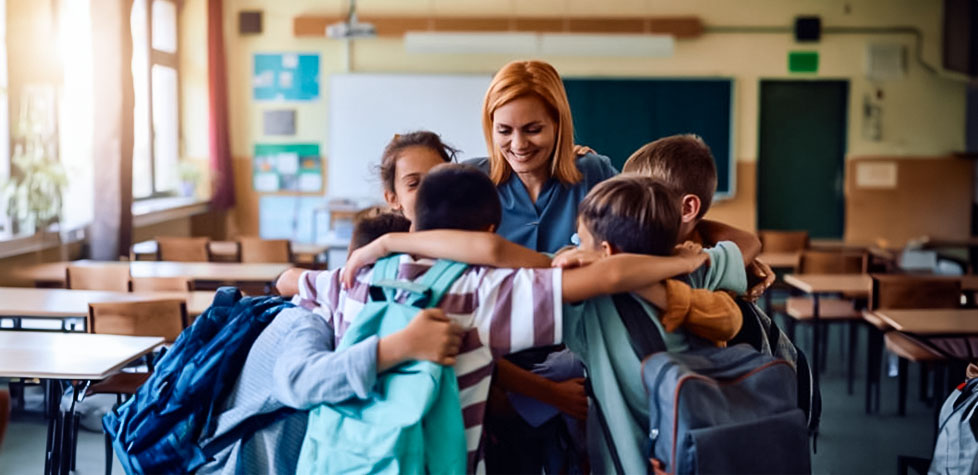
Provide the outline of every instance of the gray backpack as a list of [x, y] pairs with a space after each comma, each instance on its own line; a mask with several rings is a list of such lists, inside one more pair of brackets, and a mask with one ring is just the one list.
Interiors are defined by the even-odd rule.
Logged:
[[978, 378], [973, 378], [955, 389], [946, 400], [940, 411], [938, 437], [928, 474], [974, 474], [978, 468], [975, 464], [978, 453], [978, 415], [975, 410], [978, 406]]
[[810, 473], [811, 469], [806, 415], [798, 406], [796, 371], [787, 361], [763, 354], [745, 343], [726, 348], [703, 348], [684, 353], [661, 352], [648, 357], [643, 364], [642, 377], [649, 395], [651, 456], [662, 463], [665, 472], [678, 474], [697, 473], [775, 473], [779, 474]]

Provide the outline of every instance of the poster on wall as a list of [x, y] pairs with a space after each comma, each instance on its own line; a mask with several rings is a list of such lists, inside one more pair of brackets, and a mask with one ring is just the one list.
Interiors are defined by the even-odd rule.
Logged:
[[254, 148], [253, 177], [253, 184], [255, 191], [264, 192], [292, 191], [297, 192], [321, 192], [323, 183], [323, 169], [318, 144], [256, 144]]
[[319, 98], [319, 89], [320, 59], [318, 54], [286, 53], [255, 53], [253, 59], [254, 68], [253, 75], [253, 98], [257, 101], [275, 101], [279, 100], [300, 101], [311, 101]]

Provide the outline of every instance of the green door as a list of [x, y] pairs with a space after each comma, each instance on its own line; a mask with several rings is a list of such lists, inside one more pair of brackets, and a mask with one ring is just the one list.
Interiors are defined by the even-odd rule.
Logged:
[[844, 201], [843, 192], [849, 86], [847, 81], [803, 81], [761, 80], [758, 155], [758, 182], [757, 186], [758, 228], [780, 230], [808, 230], [811, 236], [817, 238], [842, 238], [844, 228]]

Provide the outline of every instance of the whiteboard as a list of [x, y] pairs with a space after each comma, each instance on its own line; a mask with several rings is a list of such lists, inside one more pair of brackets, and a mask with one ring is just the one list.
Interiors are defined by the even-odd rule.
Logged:
[[491, 80], [490, 75], [384, 74], [333, 74], [329, 78], [328, 163], [326, 172], [328, 176], [326, 192], [331, 198], [348, 198], [356, 200], [382, 200], [382, 188], [376, 169], [384, 148], [396, 133], [404, 133], [423, 129], [438, 133], [446, 143], [461, 150], [458, 156], [459, 160], [488, 155], [481, 123], [481, 110], [483, 98]]

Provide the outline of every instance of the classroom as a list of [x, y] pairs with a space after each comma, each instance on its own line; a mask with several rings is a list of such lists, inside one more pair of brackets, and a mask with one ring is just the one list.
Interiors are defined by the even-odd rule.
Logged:
[[38, 473], [558, 473], [883, 474], [974, 473], [978, 467], [978, 2], [971, 0], [422, 0], [0, 0], [0, 475]]

